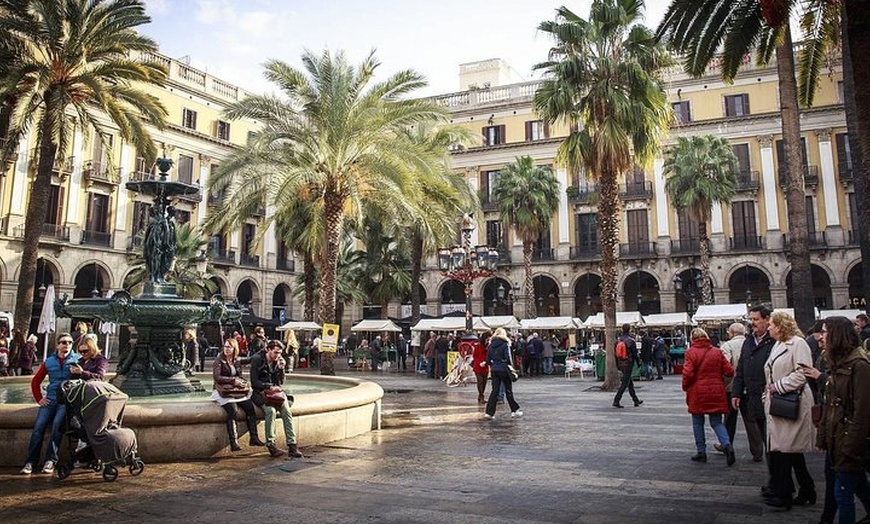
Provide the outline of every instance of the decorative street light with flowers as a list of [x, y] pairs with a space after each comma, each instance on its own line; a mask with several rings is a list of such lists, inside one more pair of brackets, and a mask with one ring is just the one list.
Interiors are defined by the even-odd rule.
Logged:
[[473, 326], [472, 303], [471, 304], [472, 287], [474, 280], [480, 278], [488, 278], [496, 272], [499, 256], [497, 251], [489, 246], [481, 245], [471, 248], [471, 235], [474, 229], [474, 222], [472, 216], [466, 213], [463, 217], [460, 228], [462, 235], [461, 239], [462, 245], [438, 249], [438, 265], [441, 272], [445, 277], [459, 281], [463, 284], [466, 301], [466, 333], [462, 338], [466, 340], [477, 340], [472, 330]]

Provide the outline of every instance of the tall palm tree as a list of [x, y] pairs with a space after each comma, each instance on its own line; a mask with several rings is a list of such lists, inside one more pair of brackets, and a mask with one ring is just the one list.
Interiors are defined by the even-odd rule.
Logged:
[[515, 231], [523, 243], [523, 258], [525, 275], [524, 286], [526, 297], [526, 318], [537, 318], [535, 305], [532, 272], [532, 249], [543, 231], [549, 228], [552, 215], [557, 211], [561, 192], [558, 181], [550, 168], [545, 166], [536, 166], [531, 155], [518, 158], [499, 172], [493, 187], [493, 197], [497, 204], [502, 222]]
[[685, 209], [699, 224], [700, 262], [701, 266], [702, 286], [701, 304], [712, 304], [712, 286], [709, 278], [710, 258], [709, 236], [707, 230], [707, 222], [710, 218], [713, 203], [729, 203], [736, 193], [738, 183], [737, 178], [738, 165], [737, 160], [727, 140], [710, 135], [705, 136], [679, 137], [676, 144], [667, 152], [663, 169], [666, 176], [665, 188], [676, 208]]
[[[703, 75], [709, 63], [719, 50], [723, 51], [722, 77], [728, 82], [735, 78], [744, 57], [755, 51], [756, 61], [760, 64], [767, 64], [775, 57], [779, 87], [785, 160], [784, 164], [787, 175], [786, 196], [788, 214], [789, 258], [792, 268], [792, 285], [794, 289], [812, 289], [812, 283], [808, 241], [808, 231], [800, 133], [798, 87], [795, 75], [794, 50], [789, 18], [798, 9], [796, 0], [769, 1], [759, 0], [744, 0], [724, 2], [717, 0], [673, 0], [657, 32], [663, 38], [677, 51], [685, 54], [685, 70], [696, 77]], [[823, 45], [820, 40], [819, 45], [810, 45], [801, 61], [810, 69], [802, 75], [803, 90], [805, 102], [811, 102], [817, 76], [812, 73], [813, 64], [818, 64]], [[811, 293], [793, 293], [796, 319], [799, 325], [810, 325], [814, 318], [814, 305]], [[822, 40], [831, 35], [829, 16], [820, 11], [814, 16], [821, 29], [816, 35]], [[810, 0], [806, 5], [826, 7], [834, 4], [825, 0]]]
[[90, 131], [101, 141], [108, 130], [103, 119], [106, 115], [118, 129], [121, 137], [137, 147], [148, 158], [156, 157], [156, 149], [146, 128], [146, 123], [161, 128], [167, 113], [157, 98], [142, 90], [143, 84], [162, 85], [168, 76], [165, 67], [144, 57], [157, 51], [157, 45], [150, 39], [137, 32], [137, 28], [149, 22], [143, 2], [136, 0], [0, 0], [0, 48], [15, 51], [12, 61], [4, 64], [0, 87], [0, 103], [10, 103], [11, 116], [5, 144], [0, 153], [0, 166], [5, 166], [24, 136], [31, 128], [35, 131], [37, 163], [36, 173], [29, 193], [14, 322], [18, 325], [29, 326], [38, 253], [38, 243], [46, 216], [44, 205], [48, 201], [54, 162], [58, 154], [65, 155], [69, 149], [74, 125]]
[[535, 107], [546, 122], [565, 121], [572, 131], [558, 148], [557, 160], [573, 172], [584, 169], [588, 175], [598, 181], [600, 197], [598, 207], [598, 236], [602, 245], [602, 298], [605, 320], [605, 344], [607, 355], [604, 389], [612, 389], [618, 385], [619, 379], [614, 352], [616, 336], [616, 312], [620, 203], [618, 193], [618, 180], [637, 164], [644, 164], [654, 157], [670, 116], [666, 95], [658, 72], [672, 62], [664, 48], [654, 41], [652, 31], [636, 24], [642, 15], [642, 0], [594, 0], [588, 19], [583, 19], [566, 8], [558, 8], [556, 21], [542, 23], [538, 28], [553, 37], [555, 42], [548, 61], [535, 67], [544, 71], [545, 77], [534, 99]]
[[384, 319], [388, 318], [388, 307], [390, 302], [408, 295], [411, 290], [411, 260], [408, 237], [404, 236], [399, 225], [390, 221], [386, 215], [387, 209], [382, 208], [378, 210], [373, 210], [356, 234], [366, 247], [362, 253], [362, 278], [361, 285], [369, 301], [380, 305], [380, 317]]
[[[176, 229], [176, 257], [173, 266], [166, 276], [166, 281], [176, 285], [176, 292], [181, 297], [189, 299], [199, 299], [206, 298], [218, 290], [217, 285], [211, 278], [214, 273], [212, 264], [206, 257], [209, 245], [209, 239], [203, 235], [199, 228], [194, 227], [189, 223], [184, 223]], [[132, 293], [138, 293], [147, 278], [143, 249], [139, 249], [133, 256], [130, 262], [131, 270], [125, 279], [124, 287]], [[201, 272], [198, 267], [201, 262], [206, 262]]]
[[445, 117], [445, 113], [430, 101], [409, 99], [407, 95], [426, 84], [414, 71], [401, 71], [380, 82], [372, 81], [379, 64], [372, 53], [358, 67], [350, 66], [343, 53], [333, 54], [326, 51], [318, 56], [307, 51], [302, 55], [303, 69], [298, 70], [281, 61], [271, 60], [265, 64], [265, 76], [280, 88], [282, 95], [254, 95], [231, 106], [226, 111], [228, 118], [253, 118], [263, 123], [264, 128], [251, 145], [247, 162], [231, 162], [223, 166], [211, 183], [215, 188], [227, 190], [227, 198], [236, 205], [256, 207], [263, 201], [278, 208], [303, 190], [310, 191], [317, 214], [323, 217], [323, 240], [319, 254], [320, 280], [320, 321], [335, 322], [335, 283], [338, 248], [345, 220], [360, 223], [364, 203], [368, 201], [389, 201], [398, 211], [410, 207], [403, 196], [413, 185], [412, 173], [427, 172], [432, 164], [432, 156], [404, 138], [400, 130], [407, 126]]

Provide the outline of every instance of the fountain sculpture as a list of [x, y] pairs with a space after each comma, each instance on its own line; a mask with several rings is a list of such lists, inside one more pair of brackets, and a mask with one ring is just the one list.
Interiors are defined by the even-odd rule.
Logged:
[[170, 205], [172, 198], [184, 195], [193, 195], [199, 192], [198, 186], [168, 180], [168, 172], [172, 166], [171, 159], [161, 158], [156, 163], [160, 175], [152, 179], [126, 182], [126, 189], [155, 197], [144, 239], [143, 248], [147, 276], [141, 296], [133, 297], [126, 291], [117, 291], [109, 298], [86, 298], [70, 299], [65, 295], [55, 303], [56, 313], [62, 317], [96, 318], [102, 321], [134, 326], [136, 337], [121, 353], [113, 383], [131, 396], [144, 396], [192, 392], [203, 389], [199, 381], [189, 375], [180, 336], [182, 328], [206, 322], [230, 322], [239, 319], [242, 313], [237, 303], [226, 304], [219, 295], [212, 296], [210, 300], [187, 300], [179, 297], [173, 284], [166, 281], [165, 276], [172, 266], [175, 257], [176, 243], [174, 208]]

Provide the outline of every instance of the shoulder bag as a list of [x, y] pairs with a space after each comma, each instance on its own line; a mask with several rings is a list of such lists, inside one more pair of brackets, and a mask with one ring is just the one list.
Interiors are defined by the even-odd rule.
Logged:
[[245, 398], [250, 394], [251, 389], [247, 382], [238, 377], [230, 383], [220, 383], [216, 384], [216, 388], [220, 396], [224, 398]]
[[800, 403], [803, 387], [798, 391], [782, 394], [772, 394], [770, 400], [770, 407], [769, 411], [772, 416], [793, 420], [798, 420], [800, 413]]
[[279, 408], [288, 400], [285, 391], [279, 386], [271, 386], [261, 392], [266, 405], [276, 408]]

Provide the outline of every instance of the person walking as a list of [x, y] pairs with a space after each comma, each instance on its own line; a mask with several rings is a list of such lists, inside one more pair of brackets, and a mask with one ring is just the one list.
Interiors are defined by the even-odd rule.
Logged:
[[[858, 494], [867, 509], [869, 487], [866, 472], [869, 462], [867, 440], [870, 436], [870, 358], [860, 347], [861, 341], [850, 320], [840, 315], [824, 319], [821, 343], [829, 366], [827, 382], [824, 393], [824, 408], [817, 439], [817, 446], [828, 453], [834, 476], [835, 511], [839, 510], [839, 523], [855, 523], [855, 509], [854, 496]], [[833, 522], [833, 513], [828, 512], [827, 492], [822, 522]], [[803, 366], [804, 374], [812, 375], [808, 366]], [[861, 522], [870, 520], [866, 516]]]
[[442, 332], [438, 339], [434, 342], [434, 348], [437, 366], [436, 367], [436, 374], [439, 379], [443, 379], [447, 373], [447, 354], [450, 350], [451, 342], [446, 335]]
[[477, 343], [475, 343], [472, 355], [472, 368], [475, 375], [478, 394], [478, 404], [483, 404], [486, 402], [485, 395], [485, 390], [489, 373], [489, 368], [487, 364], [487, 347], [492, 336], [491, 332], [487, 331], [482, 333]]
[[620, 403], [622, 397], [627, 390], [633, 401], [636, 408], [643, 403], [636, 394], [632, 377], [633, 366], [637, 363], [638, 367], [641, 363], [639, 359], [637, 347], [635, 340], [630, 336], [630, 325], [626, 323], [622, 327], [622, 335], [618, 338], [616, 347], [618, 348], [621, 343], [625, 345], [625, 349], [628, 357], [621, 362], [617, 362], [622, 374], [622, 379], [620, 387], [615, 396], [612, 403], [613, 407], [622, 409], [624, 407]]
[[734, 375], [733, 367], [720, 350], [713, 346], [707, 332], [699, 327], [691, 331], [691, 346], [686, 353], [682, 379], [682, 388], [686, 393], [686, 400], [689, 412], [692, 416], [692, 423], [697, 453], [690, 459], [697, 462], [707, 462], [706, 442], [704, 424], [705, 415], [709, 416], [710, 425], [714, 431], [725, 454], [727, 465], [732, 466], [735, 462], [735, 454], [726, 428], [722, 421], [722, 415], [728, 412], [728, 402], [723, 379]]
[[[764, 367], [766, 382], [764, 406], [767, 417], [767, 439], [772, 477], [769, 492], [765, 497], [765, 503], [773, 507], [790, 509], [794, 502], [814, 504], [816, 499], [815, 485], [806, 465], [804, 453], [811, 450], [816, 436], [811, 419], [812, 394], [808, 387], [806, 375], [800, 371], [800, 363], [807, 367], [812, 360], [811, 351], [793, 318], [787, 313], [778, 310], [770, 316], [769, 333], [776, 342]], [[773, 414], [770, 409], [773, 396], [798, 392], [799, 410], [795, 420]], [[796, 499], [792, 499], [793, 488], [792, 470], [795, 474], [799, 485], [799, 492]]]
[[401, 332], [398, 336], [396, 345], [397, 355], [397, 372], [400, 367], [403, 372], [407, 372], [406, 361], [408, 354], [408, 341]]
[[427, 378], [435, 378], [435, 360], [436, 354], [435, 350], [436, 336], [434, 330], [430, 335], [424, 346], [423, 352], [423, 356], [426, 362], [426, 366]]
[[640, 357], [642, 362], [643, 368], [642, 368], [644, 376], [647, 381], [650, 381], [654, 379], [653, 374], [653, 365], [654, 353], [655, 339], [652, 338], [647, 331], [642, 331], [641, 336], [641, 342]]
[[654, 358], [657, 375], [655, 380], [663, 380], [663, 373], [666, 373], [665, 364], [665, 340], [661, 333], [658, 333], [654, 343]]
[[238, 342], [233, 338], [229, 337], [223, 342], [221, 354], [213, 361], [213, 372], [214, 388], [211, 399], [223, 408], [227, 415], [226, 424], [230, 448], [233, 452], [242, 450], [238, 442], [238, 433], [236, 421], [237, 405], [245, 414], [249, 437], [249, 445], [254, 446], [262, 446], [266, 445], [258, 438], [257, 420], [254, 405], [251, 399], [252, 391], [248, 383], [241, 377]]
[[[749, 444], [750, 452], [755, 462], [761, 462], [763, 458], [763, 448], [762, 438], [757, 425], [749, 415], [747, 403], [741, 403], [739, 410], [733, 407], [731, 400], [734, 396], [733, 391], [733, 378], [726, 381], [725, 387], [729, 405], [729, 410], [725, 417], [725, 424], [732, 446], [735, 446], [735, 441], [738, 413], [743, 420]], [[730, 325], [727, 332], [729, 338], [720, 348], [726, 358], [732, 365], [736, 372], [740, 359], [742, 348], [746, 341], [745, 333], [746, 329], [744, 324], [738, 322]], [[724, 452], [723, 448], [718, 444], [714, 446], [717, 451]]]
[[28, 338], [19, 355], [19, 359], [17, 365], [20, 371], [20, 375], [33, 375], [33, 366], [37, 359], [36, 348], [36, 343], [39, 338], [35, 335], [31, 334]]
[[491, 371], [492, 381], [491, 391], [486, 405], [484, 418], [490, 420], [494, 419], [500, 387], [504, 386], [505, 397], [511, 411], [511, 417], [522, 417], [524, 413], [520, 410], [520, 406], [515, 400], [512, 389], [513, 384], [511, 379], [509, 367], [512, 361], [510, 346], [511, 342], [504, 328], [496, 328], [488, 346], [486, 362]]

